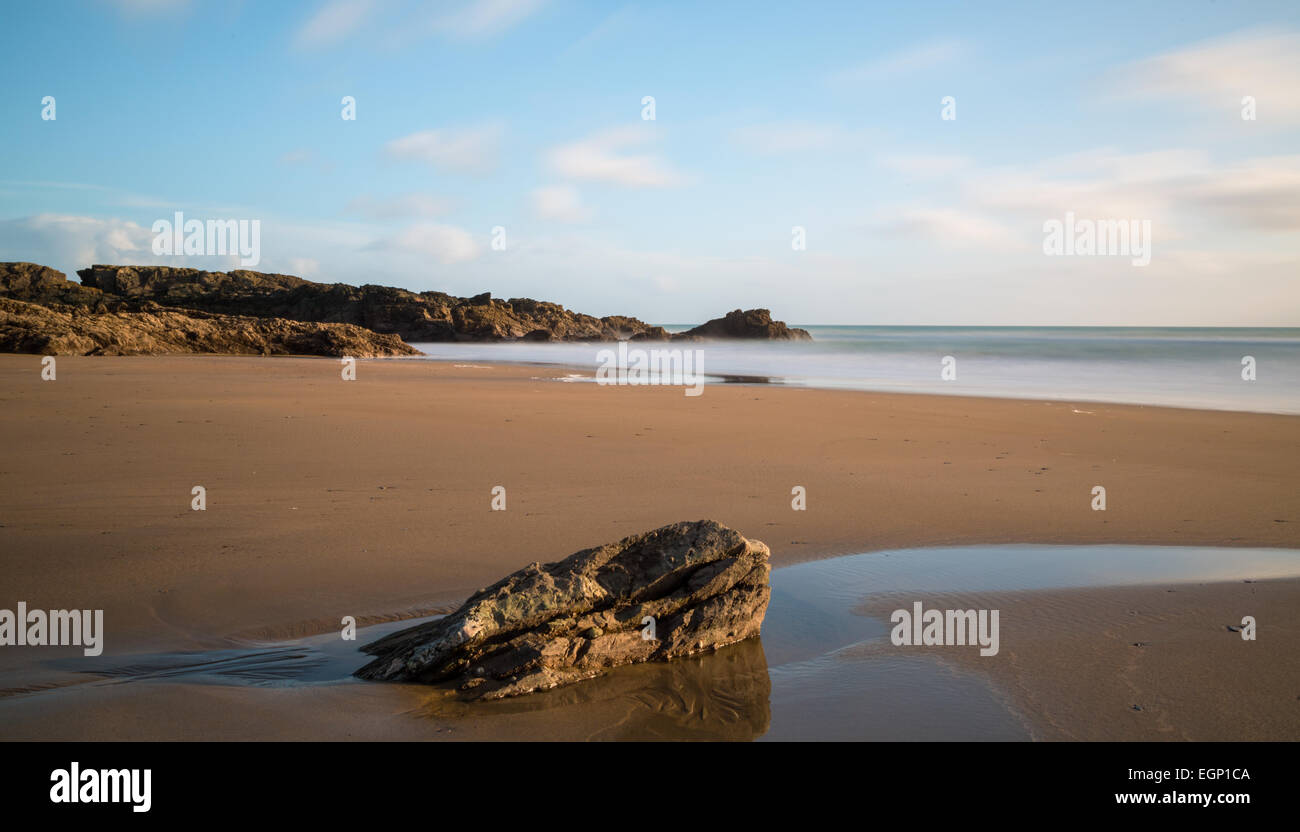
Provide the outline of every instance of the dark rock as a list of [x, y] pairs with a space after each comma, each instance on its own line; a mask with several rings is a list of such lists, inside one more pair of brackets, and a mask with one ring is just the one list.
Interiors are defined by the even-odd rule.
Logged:
[[[669, 340], [668, 331], [628, 316], [595, 317], [571, 311], [558, 304], [525, 298], [493, 299], [488, 291], [467, 299], [432, 291], [418, 293], [386, 286], [314, 283], [294, 276], [238, 270], [215, 272], [173, 267], [97, 265], [78, 271], [84, 285], [120, 297], [150, 299], [162, 305], [260, 317], [279, 317], [297, 321], [350, 323], [383, 333], [394, 333], [409, 342], [518, 340], [543, 330], [555, 341]], [[690, 340], [694, 337], [811, 340], [807, 332], [772, 320], [767, 309], [736, 311], [673, 338]]]
[[166, 306], [259, 317], [276, 317], [307, 322], [349, 323], [382, 333], [392, 333], [409, 342], [482, 341], [516, 340], [540, 331], [549, 334], [549, 341], [611, 341], [661, 329], [627, 317], [599, 318], [572, 312], [557, 304], [517, 297], [504, 302], [485, 292], [468, 299], [431, 291], [418, 293], [386, 286], [314, 283], [294, 276], [235, 270], [227, 273], [168, 267], [96, 265], [78, 272], [84, 285], [123, 297], [152, 300]]
[[68, 281], [64, 273], [49, 267], [25, 262], [0, 262], [0, 297], [42, 304], [60, 304], [99, 308], [104, 307], [105, 295], [99, 290]]
[[529, 340], [595, 342], [623, 340], [648, 341], [697, 341], [712, 338], [739, 338], [811, 340], [806, 332], [772, 320], [768, 310], [737, 311], [673, 337], [664, 329], [627, 316], [594, 317], [570, 311], [558, 304], [524, 298], [493, 299], [488, 291], [467, 299], [432, 291], [417, 293], [397, 288], [374, 285], [321, 284], [290, 275], [237, 270], [218, 272], [176, 267], [95, 265], [78, 271], [82, 285], [67, 281], [61, 272], [32, 263], [0, 263], [0, 296], [33, 303], [75, 306], [99, 313], [141, 311], [148, 302], [175, 309], [257, 318], [277, 318], [307, 323], [349, 324], [414, 342]]
[[806, 330], [788, 327], [784, 322], [772, 320], [770, 311], [766, 309], [753, 309], [746, 311], [736, 309], [721, 318], [711, 320], [704, 324], [673, 336], [673, 340], [685, 340], [698, 338], [711, 339], [755, 339], [812, 341], [811, 336]]
[[93, 312], [74, 306], [47, 306], [0, 297], [0, 351], [52, 355], [149, 355], [191, 353], [211, 353], [257, 355], [316, 355], [366, 357], [420, 355], [394, 335], [382, 335], [348, 324], [305, 323], [272, 318], [252, 318], [164, 308], [152, 303], [143, 306], [137, 311], [113, 312]]
[[[758, 635], [770, 596], [768, 547], [711, 520], [670, 525], [607, 545], [578, 552], [561, 561], [527, 566], [471, 597], [461, 608], [444, 618], [395, 633], [361, 648], [376, 658], [355, 674], [364, 679], [451, 683], [470, 699], [497, 699], [552, 688], [597, 675], [616, 665], [669, 659], [715, 649]], [[654, 619], [654, 640], [645, 638], [646, 617]]]

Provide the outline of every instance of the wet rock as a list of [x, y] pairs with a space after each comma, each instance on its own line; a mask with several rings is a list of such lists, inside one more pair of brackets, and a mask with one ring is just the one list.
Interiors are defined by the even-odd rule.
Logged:
[[675, 524], [576, 553], [559, 562], [529, 565], [474, 595], [447, 617], [395, 633], [361, 648], [376, 658], [355, 674], [363, 679], [450, 683], [469, 699], [497, 699], [552, 688], [596, 676], [617, 665], [666, 660], [712, 650], [758, 635], [770, 596], [768, 547], [718, 523], [708, 520]]

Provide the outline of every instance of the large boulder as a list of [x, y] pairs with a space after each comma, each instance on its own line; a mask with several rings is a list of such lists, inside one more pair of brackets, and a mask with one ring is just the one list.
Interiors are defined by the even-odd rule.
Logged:
[[533, 564], [476, 593], [451, 615], [389, 635], [361, 648], [376, 658], [355, 674], [363, 679], [450, 683], [468, 699], [497, 699], [552, 688], [601, 674], [611, 667], [638, 662], [661, 661], [715, 649], [758, 635], [770, 597], [768, 547], [712, 520], [678, 523], [579, 552], [555, 563]]

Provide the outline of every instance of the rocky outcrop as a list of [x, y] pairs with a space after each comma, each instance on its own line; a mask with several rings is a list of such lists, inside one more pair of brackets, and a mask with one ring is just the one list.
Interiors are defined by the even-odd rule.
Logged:
[[811, 341], [812, 337], [806, 330], [788, 327], [783, 321], [772, 321], [770, 310], [761, 308], [744, 311], [737, 309], [728, 313], [722, 318], [714, 319], [694, 328], [673, 336], [673, 340], [686, 339], [741, 339], [790, 340]]
[[374, 285], [321, 284], [290, 275], [237, 270], [217, 272], [175, 267], [95, 265], [78, 271], [81, 285], [66, 280], [62, 272], [32, 263], [0, 263], [0, 297], [40, 304], [80, 307], [95, 312], [135, 312], [151, 304], [169, 308], [235, 316], [327, 324], [348, 324], [413, 342], [476, 341], [656, 341], [730, 338], [811, 340], [807, 332], [772, 320], [768, 310], [736, 311], [688, 331], [671, 336], [665, 329], [627, 316], [594, 317], [571, 311], [558, 304], [524, 298], [497, 300], [487, 292], [465, 299], [433, 291], [417, 293], [397, 288]]
[[49, 267], [27, 262], [0, 262], [0, 298], [8, 298], [42, 304], [60, 304], [84, 307], [104, 311], [111, 303], [111, 297], [106, 304], [105, 296], [100, 290], [69, 281], [64, 273]]
[[315, 283], [293, 276], [246, 271], [216, 272], [156, 266], [116, 266], [96, 265], [78, 272], [83, 284], [120, 297], [151, 300], [161, 305], [248, 316], [285, 318], [300, 321], [349, 323], [379, 332], [395, 334], [409, 342], [536, 340], [555, 341], [610, 341], [637, 337], [647, 340], [667, 340], [668, 332], [633, 318], [618, 316], [597, 318], [568, 310], [558, 304], [523, 298], [501, 301], [486, 293], [463, 299], [439, 292], [414, 292], [386, 286]]
[[531, 565], [476, 593], [451, 615], [385, 637], [361, 648], [376, 658], [356, 673], [361, 679], [449, 683], [467, 699], [498, 699], [548, 689], [601, 674], [611, 667], [637, 662], [662, 661], [715, 649], [758, 635], [770, 596], [768, 547], [714, 521], [677, 523], [599, 547], [580, 551], [558, 562]]
[[0, 351], [52, 355], [149, 355], [195, 353], [266, 355], [314, 355], [366, 357], [420, 355], [394, 335], [382, 335], [349, 324], [324, 324], [225, 315], [169, 309], [150, 303], [135, 311], [97, 312], [74, 306], [47, 306], [0, 297]]

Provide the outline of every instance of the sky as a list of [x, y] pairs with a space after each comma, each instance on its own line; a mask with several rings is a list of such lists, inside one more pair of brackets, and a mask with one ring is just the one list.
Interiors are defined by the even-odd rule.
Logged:
[[[324, 281], [548, 300], [594, 315], [625, 314], [664, 324], [696, 323], [735, 308], [765, 307], [792, 324], [1300, 326], [1300, 3], [1285, 2], [895, 3], [623, 3], [544, 0], [209, 2], [201, 0], [5, 3], [0, 28], [0, 260], [43, 262], [69, 274], [94, 263], [239, 268], [231, 256], [154, 254], [154, 223], [174, 218], [258, 221], [261, 252], [257, 269]], [[1047, 222], [1078, 220], [1150, 222], [1150, 263], [1138, 267], [1129, 256], [1049, 256], [1044, 250]]]

